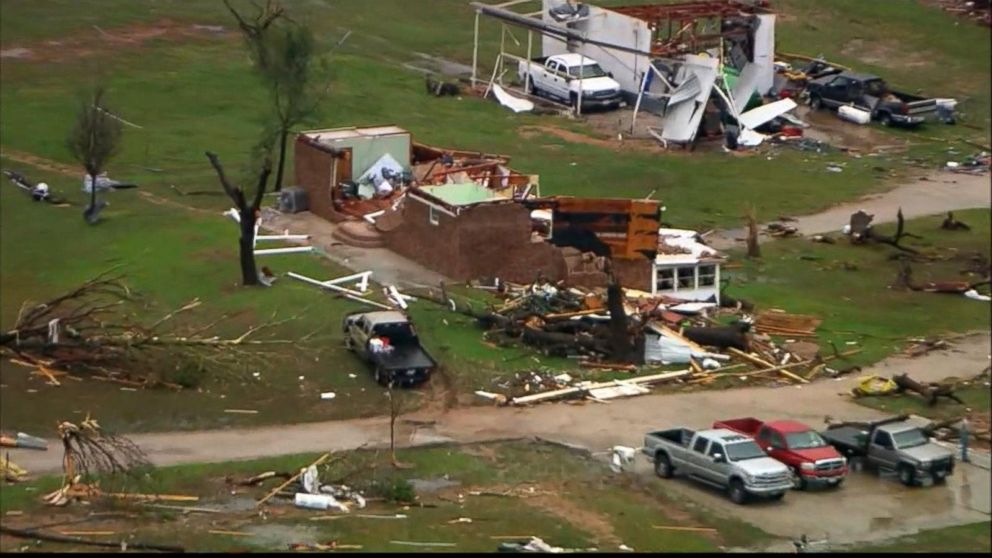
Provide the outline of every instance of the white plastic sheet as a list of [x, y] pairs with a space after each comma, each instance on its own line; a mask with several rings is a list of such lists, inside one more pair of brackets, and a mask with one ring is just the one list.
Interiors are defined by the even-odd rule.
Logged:
[[515, 113], [533, 111], [534, 107], [534, 103], [528, 100], [516, 97], [505, 91], [502, 87], [497, 84], [493, 84], [493, 92], [498, 102], [502, 105], [513, 110]]

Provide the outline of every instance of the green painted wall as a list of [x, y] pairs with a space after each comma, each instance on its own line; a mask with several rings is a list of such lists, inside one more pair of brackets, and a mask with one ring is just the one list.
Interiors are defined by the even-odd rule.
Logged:
[[334, 142], [335, 148], [352, 148], [352, 180], [356, 179], [370, 167], [382, 156], [388, 153], [408, 169], [410, 165], [411, 138], [409, 134], [349, 139]]

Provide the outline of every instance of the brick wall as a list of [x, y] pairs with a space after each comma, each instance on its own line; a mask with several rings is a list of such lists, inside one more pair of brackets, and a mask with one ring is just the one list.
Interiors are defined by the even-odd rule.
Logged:
[[316, 215], [334, 222], [340, 222], [348, 217], [335, 210], [331, 197], [330, 187], [334, 157], [329, 153], [316, 147], [304, 140], [302, 136], [298, 136], [294, 146], [295, 183], [306, 189], [308, 198], [309, 210]]
[[403, 203], [403, 223], [384, 234], [388, 248], [458, 281], [496, 275], [508, 281], [526, 283], [532, 282], [540, 272], [549, 280], [561, 280], [566, 274], [565, 262], [560, 250], [550, 244], [530, 242], [530, 213], [525, 207], [512, 203], [481, 205], [465, 209], [457, 218], [437, 211], [437, 225], [430, 224], [430, 206], [409, 198]]

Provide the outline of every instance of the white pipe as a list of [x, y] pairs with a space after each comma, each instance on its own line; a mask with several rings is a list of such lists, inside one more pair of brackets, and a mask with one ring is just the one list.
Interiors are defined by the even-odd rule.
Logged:
[[331, 290], [339, 293], [349, 299], [364, 303], [385, 310], [392, 310], [391, 307], [374, 301], [368, 300], [352, 294], [348, 290], [334, 285], [328, 285], [314, 279], [292, 272], [287, 272], [288, 276], [306, 283], [309, 283], [321, 288]]
[[298, 235], [284, 234], [282, 235], [262, 235], [256, 236], [256, 241], [261, 241], [282, 240], [293, 241], [308, 240], [312, 237], [309, 235]]
[[302, 247], [292, 247], [269, 249], [257, 250], [253, 251], [256, 256], [267, 255], [273, 255], [297, 253], [307, 253], [312, 252], [313, 248], [312, 246], [304, 246]]
[[363, 219], [369, 223], [375, 225], [375, 219], [385, 214], [385, 210], [380, 210], [378, 211], [363, 215]]
[[339, 284], [357, 279], [361, 279], [358, 285], [360, 291], [349, 291], [358, 294], [364, 294], [366, 290], [367, 292], [369, 279], [372, 274], [372, 270], [364, 272], [321, 282], [322, 285], [327, 286], [339, 286]]

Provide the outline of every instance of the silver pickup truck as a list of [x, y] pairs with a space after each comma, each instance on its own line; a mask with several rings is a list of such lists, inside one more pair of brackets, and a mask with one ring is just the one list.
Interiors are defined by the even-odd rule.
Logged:
[[695, 432], [684, 427], [646, 433], [642, 451], [654, 460], [656, 473], [663, 478], [670, 478], [678, 471], [696, 480], [725, 489], [734, 503], [743, 504], [751, 497], [781, 499], [792, 487], [789, 469], [783, 464], [771, 458], [750, 438], [727, 429], [714, 429]]

